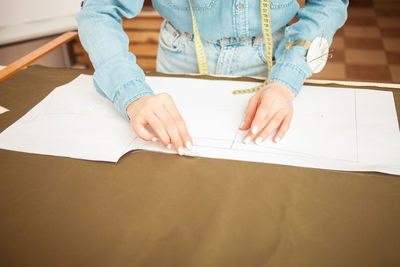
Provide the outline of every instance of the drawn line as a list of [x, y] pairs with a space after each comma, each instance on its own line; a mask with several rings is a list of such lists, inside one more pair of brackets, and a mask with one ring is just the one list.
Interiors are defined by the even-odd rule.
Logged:
[[[338, 161], [354, 163], [358, 163], [358, 161], [351, 160], [347, 159], [339, 158], [328, 157], [319, 155], [310, 154], [297, 152], [293, 152], [287, 151], [286, 155], [287, 154], [292, 154], [289, 156], [305, 156], [309, 158], [320, 158], [328, 160], [334, 160]], [[198, 146], [200, 147], [216, 149], [223, 150], [230, 150], [247, 152], [265, 154], [274, 154], [282, 156], [284, 153], [269, 151], [268, 152], [264, 151], [248, 149], [241, 149], [239, 148], [231, 149], [224, 147], [220, 147], [201, 145], [203, 146]], [[240, 142], [235, 141], [235, 142], [240, 143]]]
[[[200, 145], [196, 145], [199, 147], [210, 148], [214, 149], [229, 150], [237, 151], [252, 152], [266, 154], [272, 153], [277, 154], [290, 154], [294, 156], [304, 156], [316, 158], [316, 157], [324, 159], [332, 160], [336, 160], [352, 162], [359, 162], [353, 160], [340, 158], [338, 157], [331, 157], [319, 154], [313, 154], [301, 152], [293, 151], [283, 149], [279, 149], [267, 147], [264, 147], [269, 150], [269, 151], [256, 150], [249, 148], [251, 149], [246, 149], [236, 148], [225, 146], [216, 146]], [[234, 143], [242, 145], [242, 142], [238, 141], [235, 140]], [[226, 142], [230, 142], [230, 140], [223, 140]], [[211, 139], [209, 138], [204, 138], [207, 139]], [[221, 140], [223, 139], [218, 139]], [[272, 152], [275, 151], [277, 152]]]
[[[232, 143], [230, 149], [232, 149], [234, 144], [236, 140], [236, 138], [240, 131], [240, 129], [238, 129], [232, 141]], [[241, 120], [241, 124], [243, 122], [246, 114], [246, 110], [245, 112], [243, 112]]]

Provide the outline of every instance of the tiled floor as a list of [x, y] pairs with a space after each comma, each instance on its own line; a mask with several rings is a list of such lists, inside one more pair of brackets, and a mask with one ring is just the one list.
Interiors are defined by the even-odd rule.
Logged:
[[344, 27], [339, 30], [335, 36], [331, 48], [333, 51], [333, 55], [322, 72], [314, 75], [312, 78], [323, 79], [383, 82], [387, 82], [400, 83], [400, 0], [351, 0], [348, 12], [348, 19]]

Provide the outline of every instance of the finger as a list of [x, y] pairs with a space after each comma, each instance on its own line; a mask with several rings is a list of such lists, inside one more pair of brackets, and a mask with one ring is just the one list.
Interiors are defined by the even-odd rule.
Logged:
[[244, 130], [250, 129], [249, 128], [254, 117], [257, 109], [257, 107], [259, 104], [259, 99], [258, 95], [256, 95], [252, 97], [248, 103], [248, 105], [245, 118], [242, 124], [239, 129]]
[[282, 140], [285, 135], [290, 127], [290, 125], [292, 118], [292, 114], [289, 114], [285, 116], [281, 124], [279, 129], [274, 137], [274, 142], [277, 143], [281, 140]]
[[183, 142], [183, 143], [188, 150], [191, 150], [193, 145], [193, 141], [187, 129], [186, 124], [183, 119], [174, 102], [171, 99], [165, 103], [165, 108], [174, 120], [178, 128], [179, 133]]
[[263, 105], [260, 104], [257, 109], [254, 117], [251, 123], [251, 128], [247, 133], [244, 138], [243, 141], [245, 144], [249, 144], [256, 136], [256, 135], [259, 131], [258, 132], [259, 127], [264, 127], [267, 122], [264, 122], [264, 118], [268, 119], [269, 121], [270, 117], [272, 117], [270, 113], [266, 113], [268, 112], [268, 108], [265, 104]]
[[281, 124], [284, 118], [286, 113], [284, 111], [280, 111], [275, 114], [264, 128], [257, 136], [255, 139], [255, 143], [258, 144], [262, 143], [265, 140], [272, 134], [272, 132], [276, 130]]
[[156, 116], [161, 120], [164, 125], [167, 132], [175, 148], [179, 155], [183, 155], [184, 153], [184, 148], [183, 141], [179, 133], [179, 131], [175, 121], [164, 107], [156, 107], [155, 112]]
[[153, 113], [149, 113], [145, 118], [145, 119], [152, 128], [156, 134], [157, 134], [164, 146], [169, 147], [167, 146], [171, 143], [170, 138], [168, 134], [162, 121]]
[[145, 120], [141, 120], [137, 118], [133, 121], [132, 122], [132, 126], [135, 133], [141, 138], [147, 141], [153, 140], [157, 141], [153, 138], [156, 138], [152, 133], [145, 128], [145, 127], [147, 124]]
[[264, 104], [263, 103], [258, 106], [255, 117], [254, 118], [251, 125], [251, 129], [252, 139], [266, 126], [275, 114], [278, 111], [274, 108], [271, 108], [270, 103]]

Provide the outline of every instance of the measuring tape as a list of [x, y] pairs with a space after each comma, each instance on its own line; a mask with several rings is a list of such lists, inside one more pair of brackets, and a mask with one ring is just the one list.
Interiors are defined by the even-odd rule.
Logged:
[[207, 75], [208, 73], [208, 69], [206, 57], [203, 45], [201, 41], [200, 36], [198, 30], [197, 24], [191, 2], [191, 0], [188, 0], [189, 2], [190, 9], [192, 18], [193, 29], [194, 37], [195, 48], [197, 57], [198, 68], [201, 75]]
[[[265, 53], [267, 61], [268, 69], [268, 75], [269, 77], [272, 67], [272, 55], [273, 45], [271, 29], [270, 10], [270, 0], [260, 0], [261, 20], [264, 42], [266, 46]], [[191, 0], [188, 0], [190, 8], [192, 19], [194, 38], [196, 53], [198, 64], [200, 74], [208, 74], [207, 60], [205, 55], [204, 48], [199, 35], [198, 30], [197, 24], [191, 2]], [[241, 94], [252, 93], [256, 92], [266, 84], [268, 83], [268, 77], [267, 77], [266, 81], [262, 85], [249, 89], [235, 90], [231, 93], [235, 94]]]

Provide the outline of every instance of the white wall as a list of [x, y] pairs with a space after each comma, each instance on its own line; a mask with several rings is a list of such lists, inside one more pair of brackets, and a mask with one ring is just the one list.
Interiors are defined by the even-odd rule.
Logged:
[[10, 25], [14, 25], [51, 18], [75, 14], [79, 12], [81, 0], [0, 0], [0, 27]]

